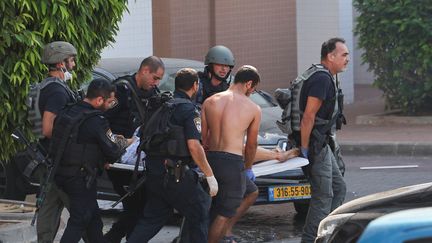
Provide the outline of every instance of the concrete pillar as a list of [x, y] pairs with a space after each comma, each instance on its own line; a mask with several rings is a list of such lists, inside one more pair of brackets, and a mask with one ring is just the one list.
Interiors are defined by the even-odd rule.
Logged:
[[353, 13], [352, 0], [327, 0], [323, 1], [305, 0], [297, 0], [296, 4], [297, 14], [296, 23], [297, 21], [297, 58], [298, 62], [297, 69], [298, 73], [302, 73], [306, 69], [313, 63], [319, 63], [321, 46], [323, 42], [333, 37], [341, 37], [346, 40], [346, 44], [350, 52], [351, 61], [347, 70], [339, 75], [339, 79], [341, 82], [341, 86], [345, 94], [345, 103], [352, 103], [354, 100], [354, 90], [353, 65], [352, 63], [354, 50], [353, 47], [353, 31], [352, 33]]

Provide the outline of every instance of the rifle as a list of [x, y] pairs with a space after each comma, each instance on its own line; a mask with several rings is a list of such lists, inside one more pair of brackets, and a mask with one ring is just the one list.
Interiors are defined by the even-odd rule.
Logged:
[[21, 143], [26, 147], [24, 153], [29, 160], [23, 171], [23, 175], [29, 180], [30, 184], [35, 184], [31, 182], [31, 178], [36, 169], [40, 165], [49, 165], [51, 162], [47, 156], [46, 157], [47, 153], [39, 143], [31, 143], [26, 137], [22, 131], [17, 127], [11, 135], [13, 138]]
[[113, 208], [116, 206], [126, 198], [129, 196], [133, 195], [144, 183], [146, 180], [146, 175], [144, 170], [143, 173], [143, 174], [141, 178], [139, 178], [135, 183], [124, 189], [128, 192], [124, 195], [118, 200], [113, 204], [110, 206]]

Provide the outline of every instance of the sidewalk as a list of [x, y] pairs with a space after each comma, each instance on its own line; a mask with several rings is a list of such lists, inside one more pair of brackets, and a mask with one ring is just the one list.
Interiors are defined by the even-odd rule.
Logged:
[[365, 155], [369, 154], [380, 155], [430, 156], [432, 156], [432, 116], [422, 117], [404, 117], [387, 115], [382, 117], [382, 113], [389, 113], [385, 109], [384, 101], [381, 91], [369, 85], [355, 85], [355, 103], [345, 105], [344, 110], [348, 124], [336, 133], [342, 148], [342, 153], [348, 155]]

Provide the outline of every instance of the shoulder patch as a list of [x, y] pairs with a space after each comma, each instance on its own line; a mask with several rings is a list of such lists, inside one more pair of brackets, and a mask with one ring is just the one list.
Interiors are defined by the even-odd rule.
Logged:
[[109, 128], [106, 133], [107, 138], [113, 142], [114, 144], [115, 142], [115, 137], [111, 130]]
[[197, 118], [193, 118], [195, 119], [193, 120], [196, 127], [199, 132], [201, 133], [201, 118], [199, 117], [195, 117]]

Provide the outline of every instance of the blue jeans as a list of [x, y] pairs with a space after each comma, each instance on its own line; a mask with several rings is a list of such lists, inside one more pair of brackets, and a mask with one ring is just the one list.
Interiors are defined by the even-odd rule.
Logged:
[[63, 235], [60, 242], [63, 243], [78, 243], [85, 231], [90, 242], [105, 242], [102, 231], [103, 226], [96, 197], [97, 194], [96, 189], [96, 182], [93, 182], [89, 189], [86, 186], [86, 182], [84, 177], [76, 176], [61, 176], [57, 175], [55, 179], [59, 187], [69, 196], [70, 204], [70, 217]]

